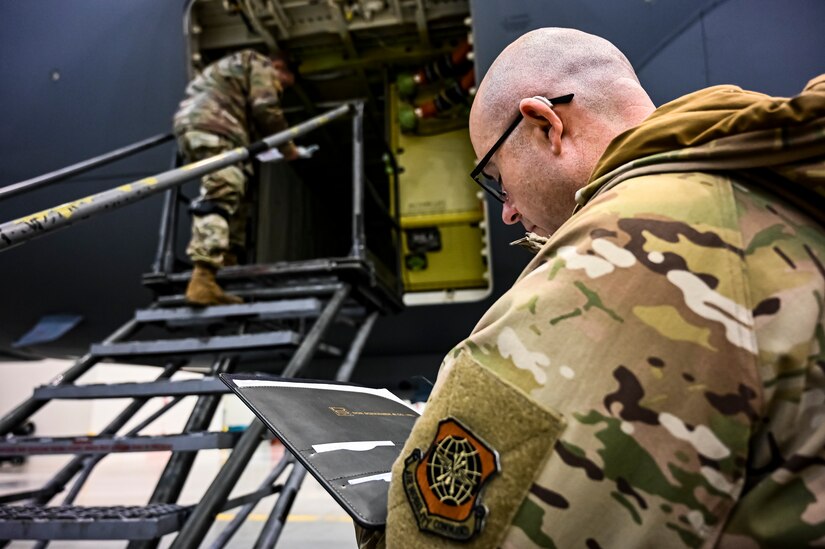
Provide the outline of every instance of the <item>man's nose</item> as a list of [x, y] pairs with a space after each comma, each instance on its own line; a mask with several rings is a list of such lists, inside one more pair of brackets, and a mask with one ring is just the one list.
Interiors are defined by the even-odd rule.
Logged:
[[510, 225], [518, 223], [521, 219], [521, 215], [519, 211], [508, 202], [505, 202], [502, 207], [502, 219], [505, 224]]

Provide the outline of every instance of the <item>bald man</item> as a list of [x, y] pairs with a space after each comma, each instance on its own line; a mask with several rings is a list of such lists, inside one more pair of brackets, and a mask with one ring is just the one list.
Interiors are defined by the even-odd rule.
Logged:
[[443, 363], [435, 389], [392, 471], [386, 534], [362, 535], [362, 543], [398, 547], [656, 547], [805, 547], [825, 544], [825, 203], [825, 77], [818, 77], [796, 98], [775, 98], [729, 86], [708, 87], [655, 109], [624, 55], [606, 40], [574, 30], [549, 28], [527, 33], [505, 49], [490, 68], [478, 90], [470, 117], [470, 135], [480, 162], [472, 177], [501, 202], [504, 223], [521, 223], [542, 246], [513, 287], [483, 316], [470, 337], [451, 351]]

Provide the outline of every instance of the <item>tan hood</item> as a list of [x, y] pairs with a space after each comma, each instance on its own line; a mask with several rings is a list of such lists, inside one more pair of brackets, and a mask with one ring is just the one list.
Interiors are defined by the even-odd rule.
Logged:
[[731, 86], [715, 86], [682, 97], [659, 108], [639, 126], [625, 132], [614, 139], [598, 163], [588, 184], [577, 193], [578, 210], [592, 197], [628, 178], [655, 173], [679, 171], [710, 171], [737, 170], [769, 186], [775, 191], [803, 205], [821, 219], [825, 219], [825, 97], [825, 74], [810, 81], [801, 94], [792, 98], [777, 98]]

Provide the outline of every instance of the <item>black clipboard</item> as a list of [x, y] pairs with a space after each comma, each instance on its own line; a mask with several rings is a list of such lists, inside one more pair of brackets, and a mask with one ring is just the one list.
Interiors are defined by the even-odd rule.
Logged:
[[389, 391], [330, 381], [302, 380], [239, 374], [219, 374], [220, 378], [252, 411], [332, 496], [358, 525], [370, 529], [383, 528], [386, 522], [387, 496], [391, 467], [398, 456], [419, 414]]

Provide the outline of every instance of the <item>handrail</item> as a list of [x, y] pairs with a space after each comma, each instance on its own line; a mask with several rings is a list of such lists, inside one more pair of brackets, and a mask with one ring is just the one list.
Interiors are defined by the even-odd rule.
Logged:
[[57, 182], [85, 172], [166, 142], [174, 138], [174, 134], [157, 135], [135, 143], [77, 163], [52, 172], [0, 188], [0, 200]]
[[0, 251], [10, 248], [47, 233], [55, 231], [103, 212], [112, 210], [143, 199], [167, 189], [233, 164], [242, 162], [264, 151], [290, 141], [352, 111], [353, 105], [347, 104], [256, 142], [245, 148], [240, 147], [212, 157], [108, 190], [5, 223], [0, 226]]

